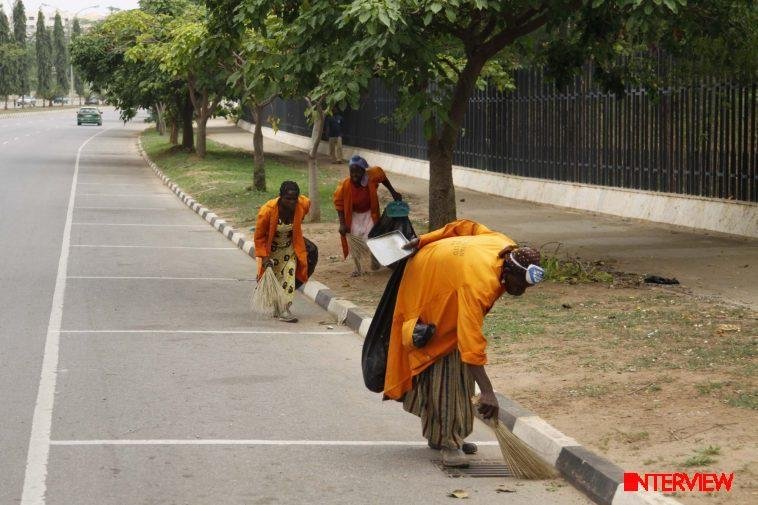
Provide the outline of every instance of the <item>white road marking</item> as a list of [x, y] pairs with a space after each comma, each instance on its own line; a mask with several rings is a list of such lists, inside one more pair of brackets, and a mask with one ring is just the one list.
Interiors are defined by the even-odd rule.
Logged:
[[158, 208], [160, 207], [111, 207], [89, 206], [78, 206], [74, 209], [95, 210], [142, 210], [153, 211], [176, 210], [185, 210], [184, 207]]
[[208, 250], [239, 250], [235, 247], [203, 247], [181, 246], [154, 246], [132, 245], [103, 245], [81, 244], [72, 244], [71, 247], [101, 248], [133, 248], [156, 249], [185, 249]]
[[140, 223], [108, 223], [86, 222], [77, 222], [72, 225], [87, 226], [116, 226], [149, 227], [192, 227], [206, 229], [209, 231], [214, 231], [207, 224], [162, 224]]
[[24, 480], [21, 505], [44, 505], [52, 418], [56, 385], [59, 353], [59, 345], [70, 243], [71, 229], [81, 154], [84, 147], [97, 136], [107, 131], [107, 128], [86, 139], [78, 148], [71, 186], [55, 285], [44, 350], [40, 379], [33, 417]]
[[353, 331], [276, 331], [252, 330], [61, 330], [60, 333], [65, 334], [165, 334], [218, 334], [241, 335], [354, 335]]
[[[62, 446], [135, 445], [233, 445], [282, 446], [427, 446], [428, 441], [404, 441], [382, 440], [373, 441], [367, 440], [275, 440], [253, 439], [152, 439], [144, 440], [115, 439], [111, 440], [59, 440], [51, 441], [51, 445]], [[495, 441], [475, 441], [478, 446], [495, 446], [499, 444]]]
[[89, 279], [124, 280], [177, 280], [200, 281], [230, 281], [249, 282], [256, 280], [253, 278], [236, 278], [214, 277], [177, 277], [155, 276], [68, 276], [68, 279]]
[[175, 195], [168, 193], [130, 193], [118, 194], [96, 193], [80, 193], [80, 196], [97, 196], [120, 197], [138, 197], [159, 196], [166, 197]]

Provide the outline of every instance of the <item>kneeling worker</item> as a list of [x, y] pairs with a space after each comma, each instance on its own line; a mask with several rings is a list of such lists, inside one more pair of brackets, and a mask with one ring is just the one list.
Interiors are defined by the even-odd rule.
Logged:
[[[472, 221], [460, 220], [411, 241], [405, 248], [418, 248], [418, 252], [408, 260], [399, 288], [392, 323], [385, 378], [384, 397], [402, 401], [405, 410], [421, 418], [423, 434], [432, 449], [441, 449], [443, 464], [447, 466], [468, 466], [464, 453], [476, 453], [476, 444], [463, 442], [473, 429], [473, 409], [471, 399], [476, 381], [481, 391], [479, 411], [486, 418], [497, 417], [499, 406], [489, 379], [485, 371], [487, 342], [482, 331], [483, 318], [503, 292], [519, 297], [530, 286], [541, 281], [544, 273], [540, 266], [540, 253], [526, 246], [520, 248], [508, 237]], [[435, 325], [434, 331], [424, 331], [424, 325]]]

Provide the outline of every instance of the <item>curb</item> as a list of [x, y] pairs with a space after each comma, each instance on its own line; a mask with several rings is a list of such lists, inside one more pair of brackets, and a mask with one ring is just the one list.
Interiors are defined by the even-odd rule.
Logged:
[[[655, 492], [625, 492], [623, 484], [624, 470], [617, 465], [585, 448], [572, 438], [560, 432], [534, 413], [514, 401], [496, 392], [500, 407], [499, 420], [546, 462], [550, 464], [570, 483], [599, 505], [682, 505], [678, 501]], [[300, 288], [306, 297], [337, 318], [338, 323], [346, 325], [365, 339], [372, 317], [359, 310], [354, 303], [340, 298], [324, 284], [310, 280]], [[144, 151], [140, 137], [136, 145], [141, 156], [160, 179], [190, 208], [252, 258], [255, 259], [254, 244], [210, 210], [198, 203], [162, 172]]]

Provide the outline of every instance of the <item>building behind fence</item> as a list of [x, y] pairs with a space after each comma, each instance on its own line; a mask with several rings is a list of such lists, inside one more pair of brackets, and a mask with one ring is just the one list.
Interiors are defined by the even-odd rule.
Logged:
[[[516, 89], [511, 92], [500, 92], [491, 87], [477, 92], [471, 98], [454, 155], [455, 165], [528, 177], [754, 202], [758, 202], [758, 173], [756, 157], [756, 84], [725, 83], [712, 80], [664, 90], [656, 102], [644, 90], [630, 89], [622, 100], [597, 88], [588, 69], [567, 89], [559, 92], [546, 78], [540, 68], [518, 70], [515, 76]], [[345, 145], [427, 160], [427, 151], [421, 121], [417, 118], [401, 132], [388, 120], [397, 105], [397, 95], [375, 80], [363, 98], [359, 109], [345, 111]], [[280, 119], [279, 129], [309, 137], [312, 129], [305, 119], [305, 101], [277, 100], [273, 105], [273, 115]]]

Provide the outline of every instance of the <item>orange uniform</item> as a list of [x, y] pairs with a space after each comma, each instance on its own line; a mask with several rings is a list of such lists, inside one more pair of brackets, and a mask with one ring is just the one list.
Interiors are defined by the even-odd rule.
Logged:
[[[263, 266], [260, 258], [270, 256], [272, 242], [275, 235], [279, 219], [278, 197], [267, 201], [259, 210], [254, 236], [255, 254], [258, 259], [258, 279], [263, 273]], [[302, 221], [309, 211], [310, 207], [310, 201], [307, 197], [300, 195], [296, 206], [293, 221], [292, 238], [293, 248], [297, 257], [296, 278], [304, 284], [308, 279], [308, 272], [307, 255], [302, 228]]]
[[[412, 379], [436, 361], [458, 348], [463, 363], [482, 366], [487, 363], [486, 348], [487, 343], [482, 331], [483, 319], [494, 303], [505, 291], [505, 287], [499, 282], [503, 261], [497, 254], [507, 246], [516, 244], [508, 237], [469, 220], [458, 220], [440, 229], [419, 237], [419, 251], [408, 261], [399, 289], [392, 324], [385, 378], [385, 396], [400, 400], [412, 387]], [[436, 325], [436, 333], [423, 348], [415, 348], [412, 343], [413, 328], [418, 320]]]
[[[352, 183], [350, 177], [348, 177], [340, 182], [335, 191], [333, 197], [333, 202], [335, 207], [338, 212], [343, 212], [345, 217], [345, 223], [349, 230], [352, 222], [353, 200]], [[368, 188], [370, 203], [371, 218], [375, 224], [380, 218], [380, 209], [378, 197], [378, 185], [387, 180], [386, 176], [382, 168], [377, 166], [368, 168], [366, 172], [368, 179]], [[345, 236], [341, 236], [342, 246], [344, 257], [347, 257], [349, 252], [348, 244]]]

